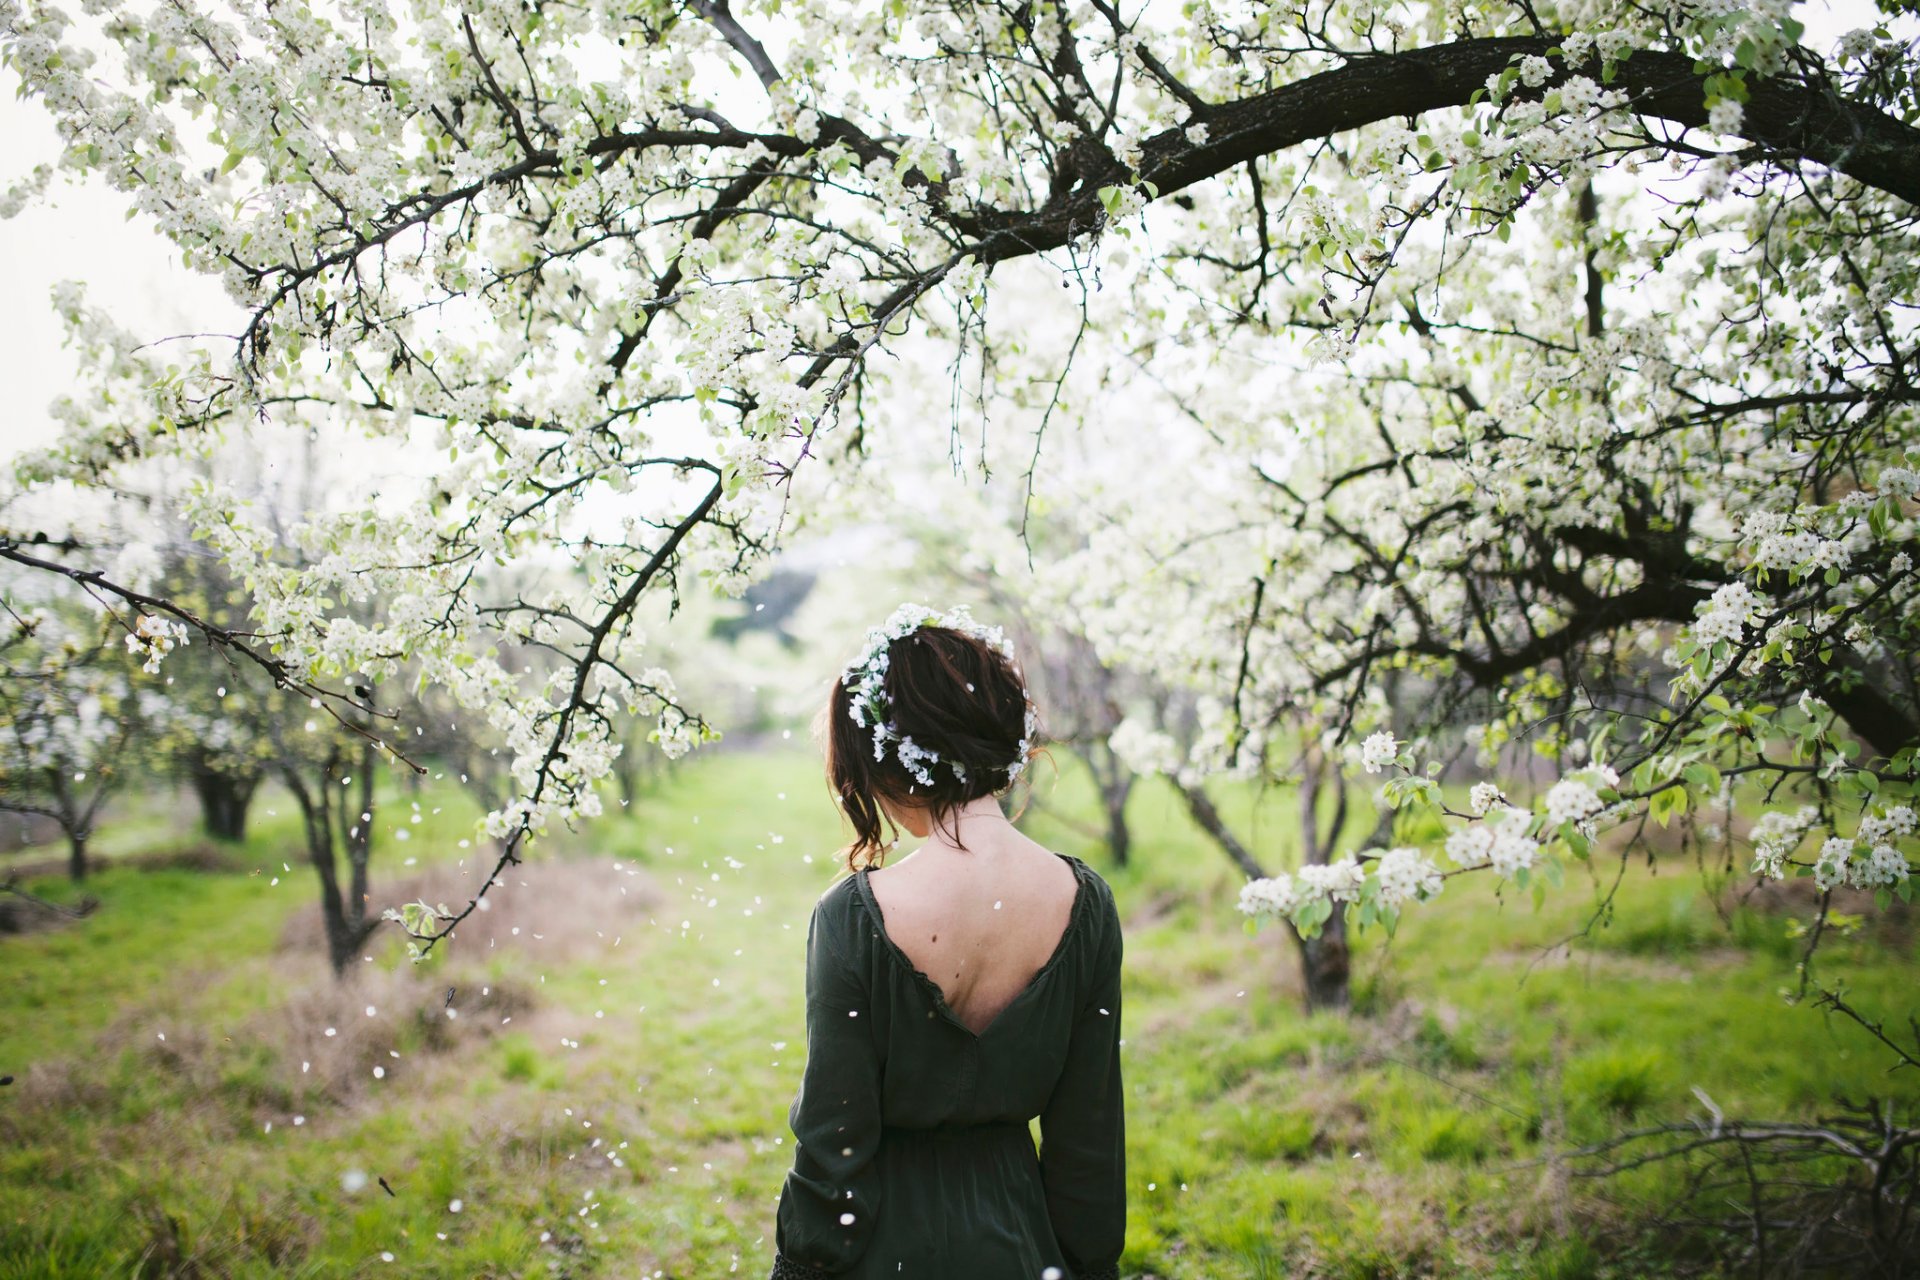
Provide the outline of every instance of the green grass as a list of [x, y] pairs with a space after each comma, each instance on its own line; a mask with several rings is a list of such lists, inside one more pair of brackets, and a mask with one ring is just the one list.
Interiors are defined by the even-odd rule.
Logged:
[[[806, 911], [831, 878], [837, 818], [809, 757], [731, 753], [694, 759], [620, 816], [555, 839], [506, 879], [499, 904], [424, 966], [410, 967], [390, 944], [336, 985], [295, 925], [314, 895], [285, 814], [263, 820], [226, 872], [111, 868], [88, 884], [102, 906], [74, 926], [0, 941], [0, 1070], [20, 1078], [0, 1096], [0, 1279], [83, 1275], [573, 1276], [765, 1274], [772, 1252], [773, 1205], [792, 1152], [785, 1116], [804, 1055], [801, 986]], [[1696, 1087], [1731, 1114], [1805, 1115], [1841, 1096], [1908, 1090], [1861, 1038], [1780, 997], [1795, 979], [1785, 918], [1743, 908], [1725, 922], [1690, 871], [1629, 869], [1610, 923], [1578, 937], [1611, 876], [1570, 880], [1538, 911], [1480, 877], [1453, 880], [1441, 901], [1409, 912], [1396, 935], [1356, 938], [1356, 1018], [1302, 1016], [1289, 943], [1272, 927], [1250, 936], [1233, 907], [1237, 876], [1162, 787], [1143, 786], [1133, 807], [1136, 863], [1112, 869], [1084, 834], [1085, 778], [1065, 754], [1028, 829], [1106, 872], [1128, 923], [1126, 1013], [1130, 1206], [1126, 1272], [1179, 1280], [1220, 1277], [1455, 1275], [1576, 1279], [1658, 1273], [1668, 1254], [1634, 1227], [1672, 1188], [1662, 1171], [1554, 1203], [1533, 1160], [1549, 1119], [1573, 1142], [1697, 1110]], [[1912, 1010], [1913, 939], [1873, 926], [1831, 941], [1822, 962], [1861, 1006], [1896, 1017]], [[470, 863], [471, 809], [430, 788], [403, 854], [444, 870]], [[1233, 793], [1222, 808], [1274, 866], [1294, 831], [1291, 795]], [[405, 870], [390, 835], [375, 866], [375, 896]]]

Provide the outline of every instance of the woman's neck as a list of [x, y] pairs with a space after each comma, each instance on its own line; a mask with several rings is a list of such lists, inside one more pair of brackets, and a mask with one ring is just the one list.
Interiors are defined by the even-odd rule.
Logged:
[[1001, 834], [1014, 832], [1014, 828], [1002, 812], [996, 797], [990, 795], [977, 798], [951, 811], [942, 821], [933, 824], [921, 848], [952, 853], [971, 853], [982, 839], [990, 841]]

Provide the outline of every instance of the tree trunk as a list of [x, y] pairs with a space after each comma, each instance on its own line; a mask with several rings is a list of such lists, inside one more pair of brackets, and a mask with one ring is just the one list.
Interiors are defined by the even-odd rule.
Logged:
[[[1304, 937], [1290, 921], [1282, 920], [1300, 957], [1307, 1011], [1342, 1011], [1351, 1007], [1350, 956], [1344, 910], [1330, 918], [1316, 937]], [[1329, 769], [1317, 752], [1308, 757], [1301, 790], [1302, 863], [1326, 864], [1343, 824], [1346, 810], [1346, 790], [1337, 769]], [[1191, 816], [1249, 879], [1263, 878], [1267, 873], [1227, 826], [1210, 798], [1200, 786], [1179, 784]], [[1337, 787], [1332, 829], [1322, 841], [1317, 820], [1317, 803], [1322, 785], [1330, 775]]]
[[1133, 779], [1129, 776], [1115, 786], [1103, 789], [1107, 819], [1109, 848], [1116, 866], [1123, 867], [1129, 865], [1130, 851], [1130, 832], [1125, 814], [1125, 807], [1131, 790]]
[[[1327, 865], [1338, 843], [1347, 812], [1348, 795], [1345, 778], [1317, 747], [1306, 752], [1300, 795], [1300, 826], [1303, 864]], [[1309, 1012], [1347, 1010], [1351, 1005], [1349, 951], [1345, 910], [1339, 910], [1325, 923], [1317, 936], [1307, 937], [1295, 932]], [[1330, 783], [1334, 790], [1334, 805], [1329, 828], [1323, 838], [1317, 810], [1322, 791]]]
[[[281, 772], [302, 811], [309, 857], [319, 879], [321, 912], [330, 965], [337, 978], [358, 955], [374, 928], [365, 920], [364, 901], [359, 911], [350, 911], [342, 893], [337, 870], [336, 834], [352, 843], [345, 830], [353, 825], [345, 803], [336, 821], [331, 794], [337, 782], [339, 756], [335, 752], [319, 771], [320, 787], [310, 792], [297, 767], [289, 764]], [[365, 886], [365, 867], [363, 859], [355, 869], [355, 886]]]
[[48, 814], [57, 820], [69, 841], [69, 875], [74, 882], [84, 881], [88, 873], [87, 843], [90, 837], [92, 810], [82, 805], [69, 784], [65, 767], [55, 767], [44, 770], [56, 807]]
[[1195, 821], [1249, 879], [1265, 878], [1267, 874], [1253, 857], [1227, 827], [1210, 798], [1199, 784], [1190, 785], [1175, 781]]
[[203, 824], [207, 834], [217, 839], [235, 841], [244, 840], [250, 804], [260, 779], [258, 774], [236, 775], [208, 768], [194, 767], [191, 780], [201, 807]]
[[1347, 940], [1347, 926], [1345, 912], [1336, 912], [1324, 925], [1318, 935], [1306, 938], [1295, 931], [1294, 936], [1300, 953], [1307, 1008], [1310, 1013], [1325, 1011], [1345, 1011], [1351, 1007], [1350, 978], [1350, 955]]
[[617, 785], [619, 798], [622, 808], [629, 808], [638, 797], [639, 790], [638, 769], [637, 763], [631, 758], [631, 752], [624, 750], [615, 758], [612, 771]]
[[[1089, 765], [1100, 791], [1107, 824], [1107, 843], [1115, 865], [1124, 868], [1129, 862], [1131, 840], [1125, 810], [1135, 779], [1133, 772], [1102, 743], [1097, 743], [1087, 754]], [[1104, 758], [1105, 768], [1099, 762]]]
[[368, 865], [370, 858], [375, 810], [373, 769], [375, 765], [374, 753], [371, 741], [363, 740], [358, 760], [360, 805], [346, 845], [350, 867], [350, 894], [346, 906], [346, 918], [352, 928], [361, 932], [361, 942], [369, 930], [366, 926], [369, 895]]
[[353, 961], [359, 957], [367, 941], [374, 931], [374, 924], [363, 920], [357, 923], [329, 919], [328, 924], [328, 939], [329, 961], [335, 977], [341, 977]]

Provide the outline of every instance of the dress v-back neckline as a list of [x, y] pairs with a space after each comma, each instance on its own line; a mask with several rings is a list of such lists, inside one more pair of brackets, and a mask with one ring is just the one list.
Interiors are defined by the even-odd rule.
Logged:
[[917, 966], [888, 933], [883, 912], [870, 886], [868, 868], [854, 872], [858, 896], [871, 917], [878, 936], [894, 959], [918, 980], [941, 1015], [976, 1041], [981, 1041], [1036, 989], [1059, 963], [1081, 919], [1088, 897], [1084, 862], [1070, 856], [1053, 852], [1054, 856], [1067, 863], [1075, 878], [1075, 891], [1067, 921], [1049, 958], [1004, 1007], [978, 1032], [966, 1024], [948, 1002], [944, 989], [931, 977]]

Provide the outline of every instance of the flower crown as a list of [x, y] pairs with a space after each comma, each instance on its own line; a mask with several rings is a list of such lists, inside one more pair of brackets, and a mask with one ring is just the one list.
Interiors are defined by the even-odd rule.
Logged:
[[[960, 761], [942, 761], [937, 753], [918, 744], [893, 722], [891, 703], [885, 688], [892, 643], [924, 627], [944, 627], [978, 639], [1013, 663], [1013, 652], [1003, 630], [976, 622], [963, 605], [943, 614], [920, 604], [902, 604], [883, 624], [868, 631], [865, 648], [845, 667], [841, 678], [849, 696], [848, 713], [855, 723], [872, 732], [875, 762], [882, 760], [890, 741], [903, 768], [923, 786], [933, 786], [932, 767], [944, 763], [962, 783], [968, 772]], [[1032, 703], [1026, 703], [1024, 730], [1014, 760], [1004, 767], [1009, 785], [1021, 775], [1038, 725]]]

